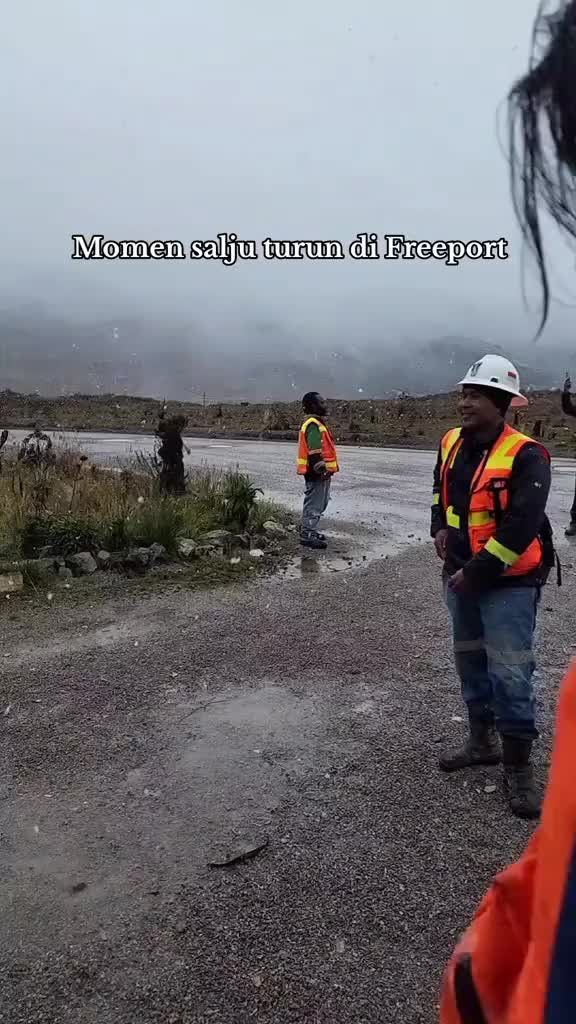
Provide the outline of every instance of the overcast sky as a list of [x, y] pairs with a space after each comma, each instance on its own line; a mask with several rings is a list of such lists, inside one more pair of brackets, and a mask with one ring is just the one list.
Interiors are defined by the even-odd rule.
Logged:
[[[513, 79], [526, 68], [535, 0], [502, 0], [387, 3], [377, 0], [295, 0], [286, 5], [263, 0], [197, 0], [97, 0], [25, 0], [4, 10], [0, 48], [2, 147], [0, 170], [3, 241], [0, 272], [6, 292], [104, 312], [116, 303], [138, 313], [170, 312], [208, 322], [273, 317], [308, 335], [316, 327], [343, 333], [356, 343], [366, 336], [420, 338], [462, 333], [500, 340], [529, 336], [536, 323], [522, 308], [520, 244], [511, 209], [506, 163], [498, 144], [497, 115]], [[250, 263], [230, 268], [207, 262], [70, 263], [72, 233], [102, 234], [110, 238], [208, 238], [232, 230], [244, 238], [353, 238], [356, 232], [401, 233], [414, 238], [510, 238], [512, 257], [508, 262], [469, 263], [454, 269], [430, 262]], [[570, 282], [574, 263], [558, 243], [552, 251], [561, 281]], [[555, 311], [548, 337], [565, 334], [574, 309]]]

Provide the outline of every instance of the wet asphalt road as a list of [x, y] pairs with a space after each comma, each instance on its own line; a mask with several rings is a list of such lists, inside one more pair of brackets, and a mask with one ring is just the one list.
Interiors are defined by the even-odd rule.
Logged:
[[[341, 472], [333, 484], [333, 499], [326, 517], [326, 526], [334, 538], [340, 536], [347, 553], [354, 552], [354, 560], [396, 553], [428, 538], [430, 500], [434, 453], [425, 451], [353, 447], [340, 447]], [[206, 463], [221, 467], [238, 467], [249, 474], [267, 496], [295, 510], [300, 507], [302, 486], [295, 473], [295, 445], [284, 443], [186, 438], [186, 443], [190, 451], [185, 460], [190, 467]], [[64, 440], [72, 446], [81, 448], [90, 458], [100, 461], [122, 461], [139, 451], [151, 453], [154, 447], [154, 436], [86, 433], [65, 435]], [[576, 459], [556, 459], [553, 464], [554, 477], [549, 506], [549, 513], [560, 547], [573, 498]], [[25, 432], [14, 431], [11, 440], [17, 442]]]

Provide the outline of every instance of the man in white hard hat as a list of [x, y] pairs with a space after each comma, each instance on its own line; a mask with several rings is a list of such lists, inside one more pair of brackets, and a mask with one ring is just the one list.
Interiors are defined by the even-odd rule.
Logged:
[[[495, 879], [454, 952], [444, 982], [440, 1014], [441, 1024], [496, 1020], [501, 1024], [539, 1024], [573, 1020], [576, 1003], [576, 933], [574, 928], [576, 880], [576, 820], [573, 778], [574, 750], [576, 743], [576, 672], [573, 667], [565, 679], [561, 691], [549, 783], [542, 823], [519, 860]], [[516, 81], [509, 95], [510, 149], [514, 206], [524, 236], [537, 260], [543, 287], [543, 304], [540, 332], [546, 324], [550, 299], [546, 263], [546, 244], [542, 225], [556, 222], [561, 231], [576, 242], [576, 133], [574, 129], [576, 66], [576, 0], [551, 5], [539, 3], [532, 33], [532, 49], [525, 74]]]
[[487, 355], [472, 366], [463, 380], [459, 405], [462, 427], [448, 431], [441, 443], [435, 470], [431, 530], [438, 556], [443, 560], [446, 601], [453, 621], [455, 659], [469, 718], [469, 736], [462, 750], [441, 757], [440, 766], [445, 772], [504, 761], [504, 780], [512, 813], [525, 818], [538, 817], [540, 805], [530, 762], [532, 745], [538, 734], [535, 721], [533, 639], [540, 593], [554, 562], [552, 532], [545, 513], [551, 478], [550, 456], [544, 447], [506, 424], [508, 408], [528, 405], [520, 390], [519, 373], [510, 361], [498, 355]]

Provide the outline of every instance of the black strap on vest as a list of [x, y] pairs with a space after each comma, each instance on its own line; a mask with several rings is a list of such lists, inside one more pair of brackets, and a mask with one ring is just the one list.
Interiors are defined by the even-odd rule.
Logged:
[[467, 955], [460, 958], [456, 965], [454, 977], [454, 984], [456, 1004], [463, 1024], [488, 1024], [477, 992], [473, 977], [471, 957]]
[[[546, 516], [545, 522], [540, 533], [540, 540], [542, 545], [544, 561], [544, 571], [547, 577], [552, 568], [556, 568], [557, 587], [562, 587], [562, 568], [561, 563], [553, 542], [553, 534], [549, 521]], [[503, 511], [501, 502], [500, 489], [493, 487], [492, 492], [494, 503], [494, 510], [496, 527], [499, 528], [503, 517]]]
[[543, 547], [544, 561], [544, 570], [548, 575], [554, 567], [556, 569], [557, 586], [562, 586], [562, 568], [558, 553], [554, 545], [553, 532], [549, 519], [545, 515], [540, 534], [540, 539]]
[[500, 492], [498, 488], [493, 488], [492, 491], [494, 503], [494, 508], [496, 528], [498, 529], [501, 524], [503, 516], [503, 512], [502, 507], [500, 496]]

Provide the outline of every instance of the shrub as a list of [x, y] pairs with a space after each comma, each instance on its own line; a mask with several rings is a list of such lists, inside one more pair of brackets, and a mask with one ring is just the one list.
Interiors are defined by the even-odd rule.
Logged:
[[248, 475], [236, 471], [229, 471], [225, 477], [223, 493], [224, 505], [224, 524], [243, 531], [247, 528], [257, 500], [257, 495], [263, 493], [260, 489], [255, 487]]
[[139, 469], [127, 468], [106, 469], [88, 464], [73, 453], [67, 452], [48, 467], [25, 466], [12, 462], [5, 463], [4, 472], [0, 477], [0, 548], [11, 557], [32, 559], [46, 546], [56, 555], [65, 556], [84, 549], [95, 553], [102, 548], [112, 551], [160, 543], [172, 554], [176, 554], [180, 537], [199, 538], [204, 532], [223, 527], [238, 532], [260, 528], [267, 519], [283, 520], [285, 513], [272, 503], [257, 500], [260, 493], [246, 474], [203, 466], [190, 472], [186, 495], [178, 498], [161, 496], [154, 475], [154, 464], [137, 461]]
[[129, 515], [118, 515], [103, 524], [101, 535], [101, 547], [106, 550], [111, 552], [123, 550], [129, 546], [131, 540]]
[[142, 506], [129, 522], [127, 533], [133, 545], [138, 546], [149, 546], [156, 542], [162, 544], [169, 553], [175, 554], [177, 550], [178, 539], [182, 534], [184, 522], [184, 514], [181, 501], [175, 498], [163, 497], [152, 501]]
[[195, 504], [199, 507], [207, 506], [211, 509], [219, 508], [223, 512], [223, 493], [226, 471], [203, 464], [200, 468], [191, 470], [188, 479], [188, 491]]
[[49, 546], [56, 555], [64, 556], [82, 550], [96, 551], [101, 545], [101, 530], [93, 521], [72, 515], [60, 515], [47, 512], [42, 515], [31, 515], [25, 518], [20, 531], [20, 549], [24, 558], [34, 558], [43, 547]]
[[292, 521], [292, 517], [289, 511], [283, 507], [271, 501], [261, 499], [256, 501], [252, 510], [249, 523], [250, 528], [257, 532], [262, 530], [265, 522], [272, 520], [286, 527], [290, 525]]

